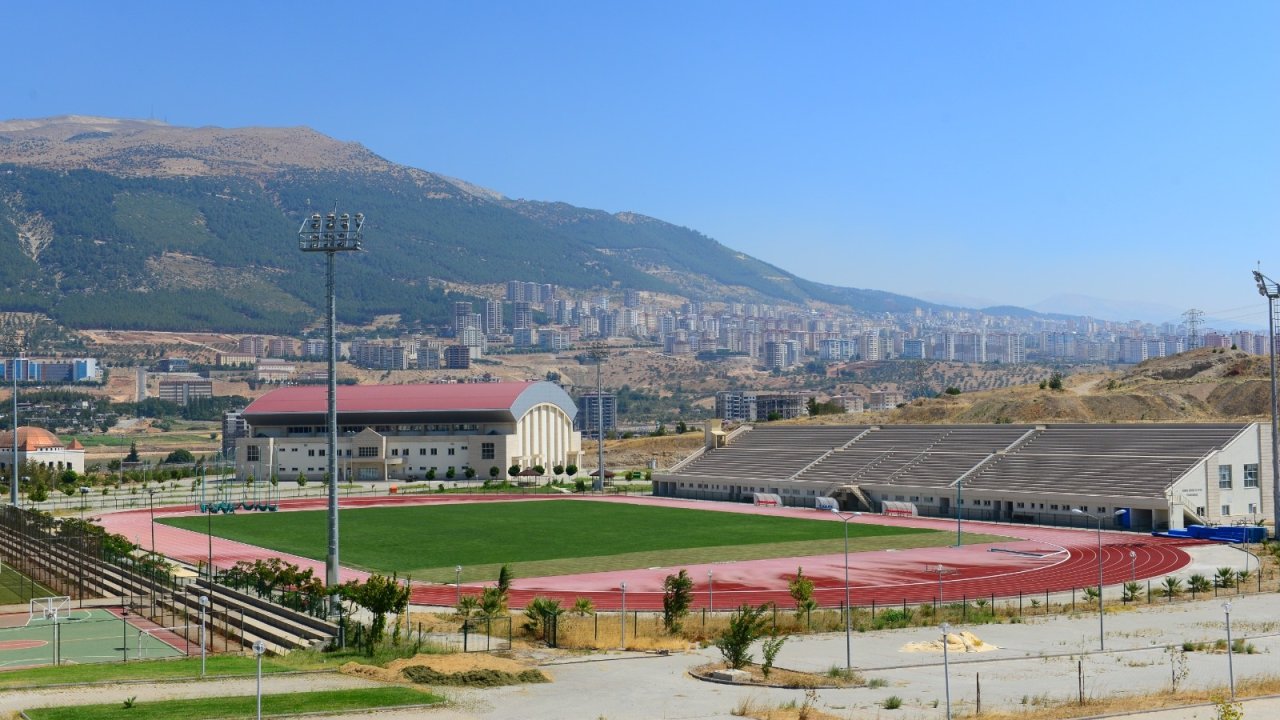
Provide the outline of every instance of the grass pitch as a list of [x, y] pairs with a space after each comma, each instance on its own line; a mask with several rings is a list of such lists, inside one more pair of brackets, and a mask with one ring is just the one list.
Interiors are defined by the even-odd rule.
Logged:
[[[453, 582], [455, 565], [464, 566], [464, 582], [494, 579], [501, 564], [510, 563], [518, 576], [527, 577], [678, 564], [823, 554], [843, 551], [843, 523], [797, 518], [599, 502], [548, 500], [343, 509], [339, 524], [342, 564], [371, 571], [409, 575], [418, 580]], [[327, 514], [323, 511], [214, 516], [213, 531], [217, 536], [323, 561], [327, 545]], [[946, 545], [954, 541], [954, 534], [921, 529], [849, 523], [850, 551]], [[163, 519], [165, 523], [204, 534], [207, 520], [200, 516]], [[969, 536], [969, 542], [992, 542], [995, 536]]]

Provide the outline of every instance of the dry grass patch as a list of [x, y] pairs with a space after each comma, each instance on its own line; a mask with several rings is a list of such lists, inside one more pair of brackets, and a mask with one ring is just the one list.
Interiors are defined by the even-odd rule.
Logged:
[[[955, 714], [956, 718], [980, 718], [984, 720], [1064, 720], [1124, 713], [1132, 713], [1191, 705], [1216, 703], [1228, 695], [1226, 687], [1208, 689], [1179, 691], [1175, 693], [1163, 692], [1151, 694], [1088, 699], [1081, 705], [1075, 699], [1041, 702], [1016, 710], [991, 710], [984, 708], [980, 715], [972, 711], [966, 711]], [[1280, 694], [1280, 676], [1245, 679], [1236, 683], [1237, 700]]]
[[[755, 685], [801, 689], [866, 687], [867, 682], [864, 676], [856, 672], [849, 673], [837, 672], [818, 674], [790, 670], [773, 666], [766, 678], [761, 665], [750, 664], [738, 669], [750, 675], [750, 681], [738, 684], [746, 686]], [[728, 664], [720, 662], [701, 665], [690, 670], [691, 674], [700, 679], [708, 679], [712, 672], [729, 669]]]
[[406, 670], [413, 668], [424, 668], [443, 676], [466, 675], [470, 673], [495, 672], [518, 676], [531, 671], [538, 672], [531, 664], [512, 659], [484, 653], [455, 653], [442, 655], [420, 654], [413, 657], [394, 660], [383, 667], [374, 666], [353, 662], [346, 663], [339, 669], [342, 673], [383, 682], [397, 683], [406, 681]]

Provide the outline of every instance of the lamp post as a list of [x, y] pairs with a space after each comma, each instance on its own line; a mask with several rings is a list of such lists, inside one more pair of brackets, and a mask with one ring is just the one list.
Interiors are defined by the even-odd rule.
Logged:
[[962, 490], [963, 480], [956, 480], [956, 547], [962, 546], [961, 529], [961, 510]]
[[1263, 274], [1258, 270], [1254, 270], [1253, 275], [1260, 294], [1268, 299], [1268, 340], [1270, 363], [1271, 427], [1271, 448], [1273, 479], [1273, 535], [1280, 532], [1280, 400], [1277, 385], [1276, 332], [1277, 301], [1280, 297], [1280, 285]]
[[620, 584], [621, 596], [621, 610], [620, 617], [621, 623], [620, 650], [625, 650], [626, 610], [626, 597], [627, 583], [623, 580]]
[[1129, 553], [1129, 557], [1131, 565], [1131, 582], [1136, 582], [1136, 551], [1130, 549]]
[[1099, 622], [1099, 643], [1100, 651], [1105, 650], [1104, 631], [1103, 586], [1103, 565], [1101, 517], [1084, 511], [1079, 508], [1072, 508], [1071, 512], [1091, 518], [1097, 522], [1098, 588]]
[[257, 720], [261, 720], [262, 716], [262, 657], [265, 652], [265, 644], [260, 640], [256, 640], [253, 645], [253, 650], [257, 660], [256, 697], [256, 716]]
[[327, 398], [327, 455], [328, 493], [328, 545], [326, 563], [326, 585], [336, 587], [339, 583], [338, 489], [337, 468], [336, 308], [334, 259], [337, 252], [361, 250], [364, 217], [360, 212], [353, 215], [346, 213], [339, 214], [335, 211], [323, 216], [315, 212], [304, 221], [298, 231], [299, 249], [304, 252], [323, 252], [326, 257], [326, 288]]
[[708, 604], [710, 612], [714, 613], [714, 595], [713, 574], [713, 570], [708, 569], [707, 574], [709, 593], [709, 602]]
[[941, 628], [944, 659], [944, 680], [946, 711], [946, 719], [951, 720], [952, 716], [951, 707], [951, 700], [949, 686], [949, 663], [948, 638], [951, 628], [950, 623], [943, 622], [940, 627]]
[[210, 604], [208, 596], [200, 595], [199, 602], [200, 634], [201, 658], [201, 677], [206, 677], [206, 659], [207, 655], [206, 626], [206, 621], [208, 609]]
[[456, 607], [460, 607], [461, 596], [460, 595], [460, 578], [462, 569], [462, 565], [455, 565], [455, 577], [456, 599]]
[[154, 497], [156, 492], [156, 488], [148, 488], [149, 500], [149, 508], [151, 532], [151, 551], [154, 555], [156, 551], [155, 533], [154, 512]]
[[1234, 702], [1236, 697], [1235, 693], [1233, 663], [1233, 655], [1231, 625], [1231, 615], [1232, 603], [1228, 601], [1222, 604], [1225, 614], [1225, 618], [1227, 641], [1227, 653], [1229, 680], [1230, 698]]
[[841, 513], [838, 508], [832, 508], [832, 512], [841, 519], [844, 531], [844, 605], [846, 640], [846, 671], [851, 671], [851, 616], [849, 570], [848, 532], [848, 521], [861, 514], [857, 512], [847, 513]]
[[91, 489], [85, 485], [78, 488], [81, 495], [82, 501], [80, 509], [80, 518], [83, 522], [86, 506], [87, 508], [87, 495]]

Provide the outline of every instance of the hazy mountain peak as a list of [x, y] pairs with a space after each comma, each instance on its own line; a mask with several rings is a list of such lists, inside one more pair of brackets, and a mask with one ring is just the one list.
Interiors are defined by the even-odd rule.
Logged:
[[0, 162], [63, 170], [91, 168], [123, 176], [212, 176], [273, 174], [287, 169], [344, 170], [363, 172], [384, 172], [396, 167], [358, 143], [338, 141], [306, 127], [262, 128], [183, 127], [152, 120], [129, 120], [72, 115], [51, 118], [0, 122]]

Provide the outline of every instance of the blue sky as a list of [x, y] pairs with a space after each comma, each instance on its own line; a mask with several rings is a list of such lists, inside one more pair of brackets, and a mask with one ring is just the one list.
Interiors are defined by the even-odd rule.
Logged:
[[1167, 319], [1192, 306], [1247, 325], [1266, 326], [1265, 309], [1249, 277], [1258, 260], [1273, 277], [1280, 272], [1280, 3], [1098, 2], [696, 2], [112, 3], [55, 1], [10, 7], [6, 20], [7, 68], [0, 76], [0, 117], [29, 118], [71, 113], [165, 120], [176, 125], [308, 126], [343, 140], [359, 141], [388, 159], [487, 186], [511, 196], [638, 212], [690, 227], [809, 279], [943, 300], [1073, 309], [1069, 295], [1105, 298], [1149, 319]]

